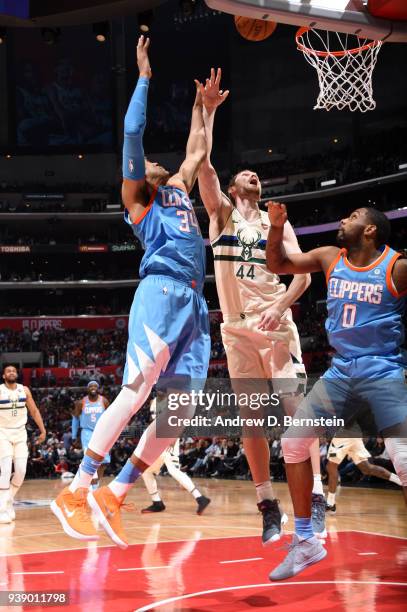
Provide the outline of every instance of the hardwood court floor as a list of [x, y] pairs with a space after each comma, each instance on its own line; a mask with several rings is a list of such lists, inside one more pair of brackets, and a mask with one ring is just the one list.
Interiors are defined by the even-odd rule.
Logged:
[[[132, 610], [215, 612], [242, 612], [255, 609], [294, 612], [302, 604], [309, 610], [361, 611], [380, 612], [401, 610], [407, 598], [407, 516], [401, 493], [397, 490], [355, 489], [342, 488], [337, 498], [337, 515], [326, 517], [329, 535], [326, 544], [329, 557], [290, 580], [276, 585], [268, 582], [268, 574], [282, 559], [287, 552], [281, 549], [287, 538], [265, 550], [260, 543], [261, 521], [256, 508], [252, 482], [197, 479], [196, 485], [213, 500], [203, 516], [195, 515], [195, 501], [169, 477], [158, 479], [167, 511], [153, 515], [141, 515], [139, 510], [150, 502], [141, 481], [136, 485], [129, 497], [136, 505], [136, 511], [124, 514], [124, 524], [131, 546], [125, 551], [118, 549], [102, 533], [99, 543], [83, 543], [66, 536], [47, 506], [18, 508], [16, 524], [0, 526], [0, 590], [33, 591], [44, 590], [65, 591], [70, 594], [70, 606], [48, 608], [52, 610], [126, 612]], [[44, 504], [64, 486], [60, 481], [27, 481], [19, 495], [19, 499]], [[286, 484], [276, 483], [275, 490], [290, 518], [286, 531], [292, 531], [292, 511]]]

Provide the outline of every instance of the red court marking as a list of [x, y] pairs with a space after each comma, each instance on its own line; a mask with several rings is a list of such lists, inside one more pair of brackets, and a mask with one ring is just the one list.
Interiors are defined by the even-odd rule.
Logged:
[[[281, 542], [264, 550], [258, 537], [193, 540], [134, 545], [123, 551], [115, 547], [96, 548], [92, 544], [89, 549], [6, 556], [0, 557], [0, 575], [8, 578], [8, 583], [1, 586], [1, 590], [24, 590], [69, 591], [70, 606], [46, 608], [55, 612], [129, 612], [137, 610], [205, 612], [245, 612], [278, 608], [279, 612], [298, 612], [299, 605], [316, 612], [323, 611], [397, 612], [404, 607], [407, 595], [407, 540], [353, 532], [339, 532], [337, 541], [333, 543], [327, 540], [328, 557], [290, 580], [274, 584], [268, 582], [268, 573], [286, 556]], [[222, 564], [225, 559], [246, 559], [262, 557], [255, 562]], [[373, 556], [361, 556], [360, 552], [378, 552]], [[145, 567], [133, 573], [119, 570]], [[47, 572], [35, 575], [22, 572]], [[64, 574], [51, 574], [61, 570]]]

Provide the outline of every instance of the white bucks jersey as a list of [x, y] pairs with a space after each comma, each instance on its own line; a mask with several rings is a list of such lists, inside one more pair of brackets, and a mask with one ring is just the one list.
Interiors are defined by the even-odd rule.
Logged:
[[250, 223], [234, 208], [222, 233], [212, 243], [217, 290], [223, 315], [235, 315], [246, 313], [260, 312], [268, 308], [285, 293], [286, 287], [280, 280], [279, 276], [271, 272], [266, 265], [266, 246], [270, 223], [267, 213], [260, 210], [260, 218]]
[[8, 388], [5, 384], [0, 384], [0, 428], [10, 428], [14, 429], [24, 427], [27, 421], [26, 394], [23, 385], [17, 384], [15, 389]]

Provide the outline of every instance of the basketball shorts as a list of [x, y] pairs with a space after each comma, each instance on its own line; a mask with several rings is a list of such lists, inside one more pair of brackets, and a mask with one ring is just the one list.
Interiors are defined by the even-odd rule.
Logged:
[[362, 438], [339, 438], [335, 437], [331, 442], [328, 451], [327, 458], [332, 462], [339, 465], [347, 455], [353, 461], [355, 465], [372, 457], [364, 445]]
[[[404, 377], [404, 371], [393, 357], [375, 357], [369, 356], [346, 360], [336, 355], [332, 361], [332, 365], [315, 385], [301, 404], [296, 414], [297, 418], [313, 419], [337, 417], [344, 420], [344, 424], [357, 419], [359, 414], [368, 410], [373, 418], [378, 432], [400, 425], [407, 422], [407, 387]], [[286, 433], [293, 437], [305, 437], [312, 435], [311, 430], [306, 432], [303, 428], [290, 427]], [[328, 429], [328, 435], [335, 435], [338, 428]]]
[[250, 379], [255, 380], [264, 379], [268, 380], [277, 379], [279, 388], [274, 391], [284, 393], [298, 393], [304, 391], [304, 383], [306, 379], [305, 369], [302, 362], [300, 342], [296, 326], [292, 321], [288, 321], [281, 331], [266, 332], [258, 329], [261, 316], [257, 314], [246, 314], [244, 320], [238, 316], [224, 315], [224, 321], [221, 325], [222, 338], [226, 353], [229, 373], [231, 379]]
[[210, 354], [210, 336], [208, 311], [205, 299], [201, 293], [185, 283], [166, 276], [151, 275], [142, 280], [135, 294], [129, 317], [129, 334], [125, 369], [123, 379], [123, 385], [131, 385], [141, 374], [148, 385], [155, 385], [160, 378], [159, 389], [171, 388], [187, 391], [203, 387], [207, 376]]
[[[81, 429], [81, 442], [83, 451], [85, 452], [89, 445], [89, 443], [93, 433], [93, 430], [89, 429]], [[110, 464], [111, 460], [110, 454], [108, 453], [107, 453], [104, 458], [102, 462], [102, 464]]]
[[9, 457], [25, 459], [28, 458], [27, 433], [25, 426], [20, 428], [0, 428], [0, 458], [4, 458]]

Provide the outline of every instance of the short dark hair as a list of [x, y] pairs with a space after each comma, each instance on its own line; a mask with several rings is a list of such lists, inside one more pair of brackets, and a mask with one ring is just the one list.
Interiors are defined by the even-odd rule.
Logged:
[[377, 209], [370, 207], [365, 207], [366, 212], [370, 223], [376, 226], [376, 246], [380, 246], [387, 243], [389, 240], [391, 232], [391, 227], [390, 222], [386, 215], [381, 211]]
[[15, 368], [18, 373], [18, 366], [16, 364], [10, 363], [4, 363], [2, 367], [2, 371], [3, 375], [5, 371], [8, 367], [12, 367]]

